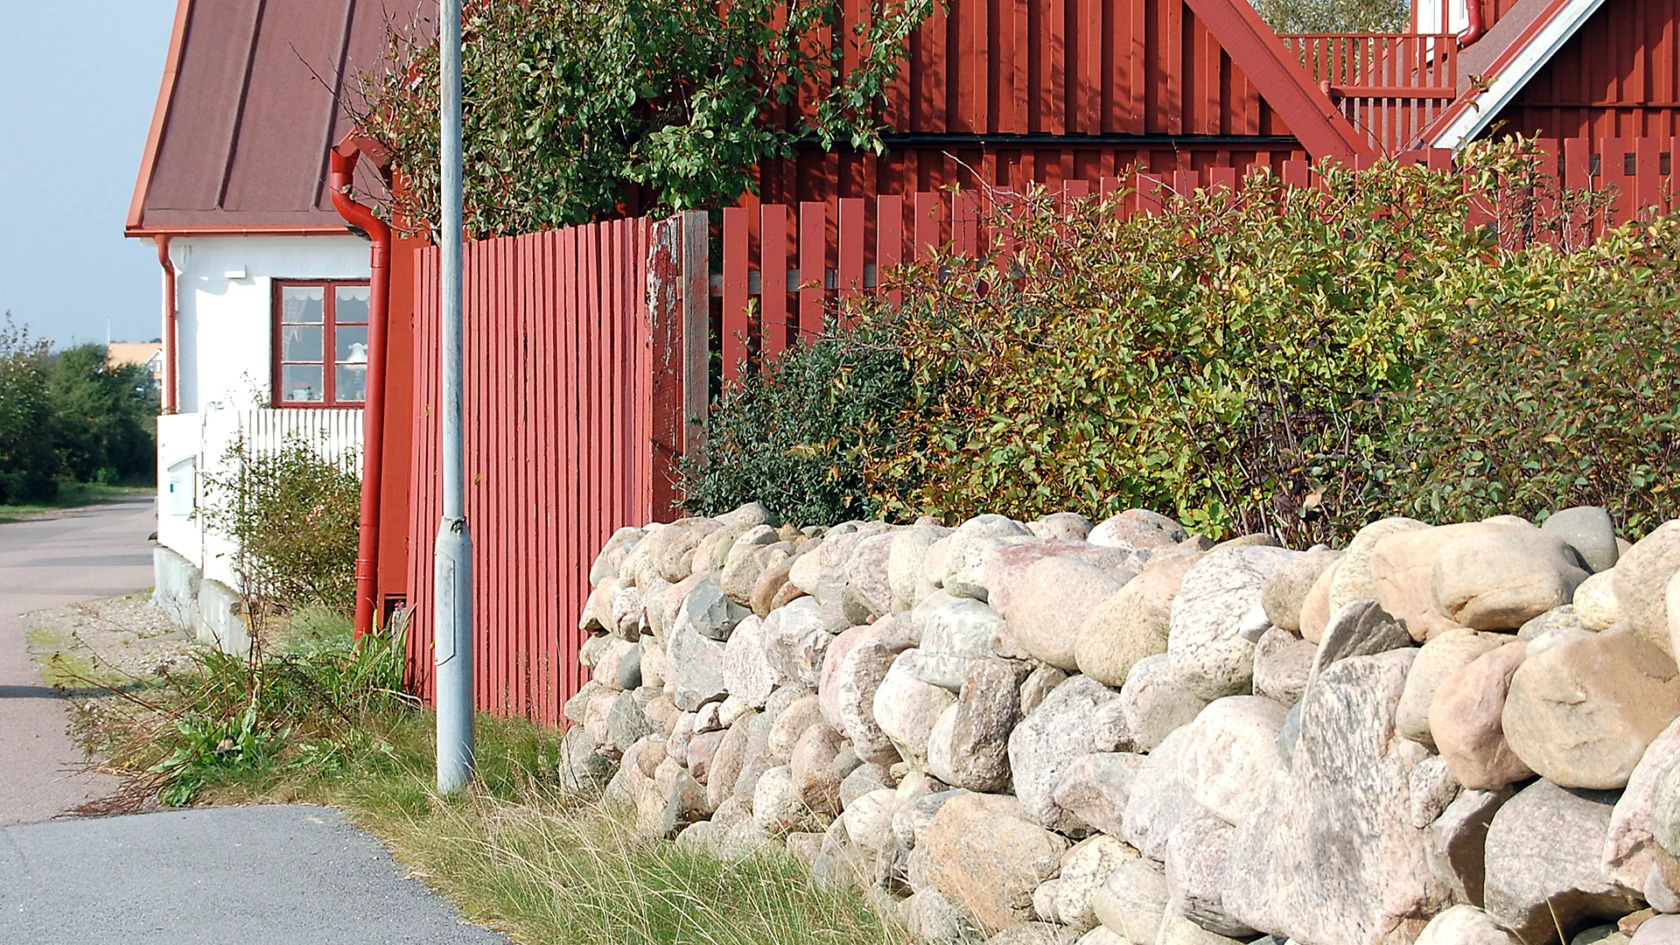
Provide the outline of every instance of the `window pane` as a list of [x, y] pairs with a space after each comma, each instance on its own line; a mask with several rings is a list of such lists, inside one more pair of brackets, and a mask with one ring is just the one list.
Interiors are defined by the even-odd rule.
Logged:
[[369, 316], [370, 288], [366, 286], [337, 286], [335, 290], [335, 321], [340, 324], [347, 323], [367, 323]]
[[361, 364], [337, 366], [335, 397], [338, 403], [365, 401], [366, 366]]
[[287, 403], [321, 402], [324, 398], [323, 371], [321, 365], [283, 365], [281, 375], [281, 401]]
[[282, 361], [293, 361], [318, 362], [322, 360], [323, 344], [323, 329], [319, 327], [286, 325], [281, 327], [282, 345]]
[[368, 328], [364, 326], [340, 326], [335, 329], [336, 360], [345, 363], [366, 363], [368, 352], [367, 346]]
[[324, 288], [320, 286], [284, 286], [282, 290], [282, 322], [289, 322], [319, 324], [323, 321]]

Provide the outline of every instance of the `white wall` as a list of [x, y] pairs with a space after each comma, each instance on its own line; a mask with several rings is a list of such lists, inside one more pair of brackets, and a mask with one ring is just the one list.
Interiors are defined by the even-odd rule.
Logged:
[[271, 394], [272, 284], [275, 279], [368, 279], [370, 272], [370, 243], [347, 234], [343, 236], [277, 236], [176, 238], [171, 245], [171, 256], [178, 270], [179, 384], [179, 411], [183, 413], [268, 406]]

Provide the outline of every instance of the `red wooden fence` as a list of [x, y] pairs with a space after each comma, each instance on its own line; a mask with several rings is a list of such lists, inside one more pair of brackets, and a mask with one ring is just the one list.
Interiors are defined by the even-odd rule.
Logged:
[[1281, 36], [1285, 46], [1298, 55], [1313, 80], [1324, 85], [1345, 117], [1364, 133], [1381, 154], [1397, 154], [1418, 144], [1425, 130], [1457, 96], [1459, 44], [1452, 34], [1286, 34]]
[[[468, 244], [465, 260], [465, 442], [468, 516], [473, 538], [476, 703], [479, 709], [559, 724], [562, 703], [582, 684], [576, 623], [588, 592], [587, 573], [596, 552], [616, 528], [665, 516], [672, 502], [671, 459], [681, 450], [679, 370], [670, 362], [682, 345], [676, 309], [660, 300], [658, 240], [668, 237], [643, 218]], [[439, 471], [438, 252], [419, 250], [415, 275], [415, 431], [409, 531], [409, 677], [414, 691], [429, 700], [433, 694], [432, 552], [441, 509]]]
[[[737, 377], [741, 368], [824, 330], [823, 321], [847, 297], [879, 290], [879, 273], [943, 246], [967, 256], [991, 251], [978, 190], [727, 209], [715, 235], [702, 211], [668, 221], [628, 220], [470, 244], [465, 261], [467, 513], [474, 532], [476, 699], [480, 709], [558, 724], [562, 704], [585, 680], [576, 658], [583, 636], [575, 627], [588, 593], [587, 573], [596, 552], [616, 528], [670, 517], [676, 501], [671, 468], [678, 454], [695, 449], [710, 393]], [[414, 457], [409, 522], [409, 681], [425, 699], [432, 696], [432, 548], [439, 518], [438, 444], [438, 255], [430, 248], [416, 253]], [[1552, 141], [1556, 175], [1569, 186], [1622, 194], [1607, 213], [1612, 223], [1628, 220], [1637, 208], [1674, 209], [1659, 155], [1680, 141]], [[1236, 167], [1065, 183], [1058, 193], [1067, 201], [1122, 193], [1120, 213], [1153, 212], [1170, 193], [1245, 185]], [[1288, 161], [1281, 171], [1287, 185], [1312, 186], [1312, 170], [1305, 161]], [[1403, 159], [1450, 171], [1451, 151], [1412, 152]], [[711, 272], [713, 238], [722, 249], [718, 273]], [[987, 191], [984, 199], [1008, 199], [1007, 192]]]
[[[720, 270], [712, 276], [711, 291], [716, 300], [717, 342], [724, 384], [734, 381], [744, 367], [785, 350], [796, 338], [821, 334], [824, 320], [849, 296], [876, 291], [882, 271], [945, 245], [960, 256], [989, 251], [982, 202], [1011, 198], [1010, 190], [966, 190], [857, 198], [731, 208], [722, 212]], [[1674, 197], [1661, 158], [1664, 151], [1680, 152], [1679, 138], [1604, 139], [1600, 140], [1541, 140], [1543, 171], [1555, 185], [1615, 195], [1597, 226], [1622, 223], [1651, 210], [1664, 214], [1674, 208]], [[1122, 194], [1118, 209], [1122, 216], [1158, 208], [1166, 195], [1220, 187], [1238, 191], [1253, 168], [1217, 167], [1201, 171], [1186, 169], [1160, 174], [1137, 172], [1124, 179], [1108, 176], [1095, 182], [1067, 181], [1056, 192], [1066, 199]], [[1455, 165], [1449, 148], [1408, 151], [1399, 160], [1447, 171]], [[1309, 186], [1314, 171], [1307, 160], [1283, 161], [1281, 180], [1292, 186]], [[1361, 167], [1377, 159], [1361, 158]]]

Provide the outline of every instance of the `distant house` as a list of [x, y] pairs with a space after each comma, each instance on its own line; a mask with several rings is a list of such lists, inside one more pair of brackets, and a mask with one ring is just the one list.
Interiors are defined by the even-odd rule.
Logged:
[[163, 376], [164, 356], [162, 342], [113, 342], [107, 345], [107, 354], [106, 363], [111, 367], [134, 366], [144, 367], [151, 379], [154, 393], [160, 388]]
[[[163, 362], [160, 375], [163, 414], [159, 428], [159, 546], [156, 552], [157, 596], [187, 623], [235, 649], [242, 641], [231, 547], [203, 530], [193, 513], [203, 499], [202, 476], [237, 438], [263, 449], [290, 435], [305, 435], [329, 453], [360, 450], [370, 316], [370, 244], [334, 211], [328, 180], [329, 148], [352, 127], [343, 104], [357, 73], [382, 63], [392, 18], [421, 9], [425, 1], [291, 0], [280, 4], [246, 0], [178, 0], [163, 78], [127, 221], [126, 235], [154, 243], [162, 270]], [[376, 192], [382, 183], [365, 167], [357, 187]]]

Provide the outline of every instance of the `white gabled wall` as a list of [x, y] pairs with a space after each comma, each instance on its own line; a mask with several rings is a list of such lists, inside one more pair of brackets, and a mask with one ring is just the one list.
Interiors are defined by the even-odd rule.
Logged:
[[267, 406], [270, 398], [273, 281], [295, 279], [367, 279], [370, 272], [369, 242], [347, 234], [343, 236], [277, 236], [176, 238], [171, 245], [171, 256], [178, 270], [179, 410], [183, 413]]

